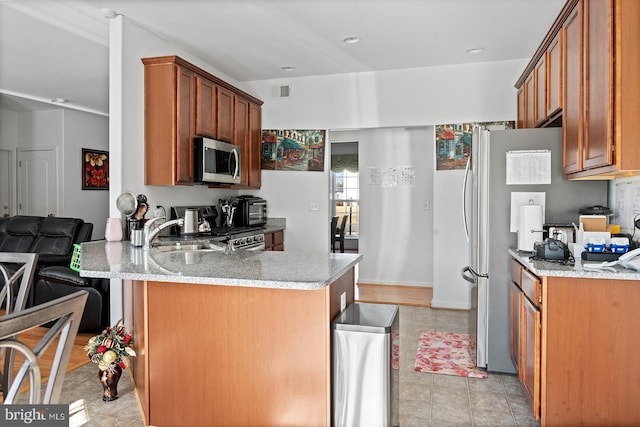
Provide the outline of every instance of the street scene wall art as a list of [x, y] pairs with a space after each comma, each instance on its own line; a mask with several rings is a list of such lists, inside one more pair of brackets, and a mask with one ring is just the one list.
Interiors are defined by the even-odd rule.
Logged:
[[468, 157], [471, 151], [472, 131], [474, 126], [480, 126], [486, 129], [496, 130], [515, 129], [515, 121], [499, 121], [497, 122], [476, 122], [457, 124], [436, 125], [435, 129], [436, 137], [436, 170], [442, 170], [465, 169]]
[[262, 169], [271, 170], [316, 171], [324, 171], [324, 161], [326, 130], [297, 130], [287, 129], [285, 130], [262, 130], [262, 158], [261, 165]]
[[82, 148], [82, 163], [83, 167], [82, 188], [84, 190], [109, 190], [109, 160], [107, 151], [101, 151]]

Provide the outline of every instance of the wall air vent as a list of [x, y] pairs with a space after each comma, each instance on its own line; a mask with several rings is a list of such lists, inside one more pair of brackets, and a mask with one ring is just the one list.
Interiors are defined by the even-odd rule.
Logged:
[[272, 89], [272, 99], [287, 99], [291, 98], [291, 86], [289, 85], [281, 85], [277, 86], [273, 86]]

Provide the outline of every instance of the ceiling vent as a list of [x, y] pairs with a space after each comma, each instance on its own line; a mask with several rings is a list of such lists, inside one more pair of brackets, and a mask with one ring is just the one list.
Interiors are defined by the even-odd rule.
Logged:
[[291, 86], [289, 85], [281, 85], [277, 86], [273, 86], [272, 89], [272, 99], [290, 99], [291, 97]]

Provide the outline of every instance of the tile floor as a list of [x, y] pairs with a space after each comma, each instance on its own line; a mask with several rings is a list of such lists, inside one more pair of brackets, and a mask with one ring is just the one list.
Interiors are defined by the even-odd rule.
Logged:
[[[418, 342], [418, 336], [421, 330], [431, 330], [466, 333], [466, 312], [409, 307], [401, 306], [400, 311], [401, 345], [400, 376], [400, 423], [401, 427], [470, 426], [539, 426], [532, 415], [523, 389], [516, 376], [512, 375], [490, 373], [488, 378], [480, 379], [414, 372], [414, 360]], [[60, 403], [78, 402], [78, 412], [71, 420], [70, 426], [118, 426], [135, 427], [144, 425], [128, 371], [124, 371], [118, 387], [119, 399], [112, 402], [101, 401], [102, 392], [96, 365], [88, 364], [67, 374]]]
[[467, 333], [467, 313], [462, 311], [439, 310], [402, 306], [400, 310], [401, 351], [400, 370], [400, 427], [468, 426], [540, 426], [532, 414], [523, 388], [516, 375], [490, 373], [488, 378], [482, 379], [416, 372], [414, 366], [419, 334], [421, 330], [433, 330], [447, 332]]

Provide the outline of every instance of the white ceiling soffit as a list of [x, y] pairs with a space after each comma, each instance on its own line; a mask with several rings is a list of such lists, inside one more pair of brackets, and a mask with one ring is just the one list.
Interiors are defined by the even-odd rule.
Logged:
[[[58, 1], [24, 0], [23, 2], [11, 1], [0, 2], [0, 93], [22, 97], [30, 100], [42, 102], [40, 110], [53, 108], [50, 99], [63, 98], [70, 100], [61, 106], [99, 114], [108, 115], [108, 20], [97, 13], [101, 18], [91, 17]], [[41, 10], [47, 10], [53, 5], [55, 14], [49, 15]], [[27, 7], [36, 5], [42, 9]], [[88, 6], [92, 12], [96, 9], [92, 6]], [[65, 11], [66, 15], [58, 12]]]
[[[345, 73], [363, 72], [530, 58], [564, 5], [564, 0], [181, 0], [0, 0], [0, 89], [45, 98], [64, 97], [91, 110], [107, 112], [108, 106], [108, 20], [100, 14], [100, 8], [109, 8], [187, 51], [239, 82]], [[360, 44], [345, 44], [342, 39], [355, 35], [361, 38]], [[485, 47], [481, 54], [469, 55], [467, 48]], [[287, 72], [282, 67], [294, 67]]]

